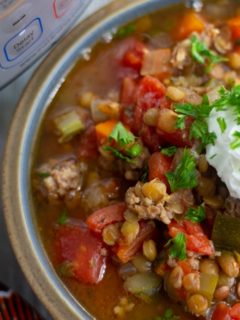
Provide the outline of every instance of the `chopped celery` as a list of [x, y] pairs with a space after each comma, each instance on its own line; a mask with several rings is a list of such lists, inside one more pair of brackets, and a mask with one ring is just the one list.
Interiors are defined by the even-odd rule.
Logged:
[[215, 219], [214, 225], [212, 233], [212, 240], [216, 248], [219, 249], [223, 250], [223, 249], [232, 251], [233, 250], [240, 251], [240, 219], [235, 217], [233, 217], [226, 215], [218, 214]]
[[203, 295], [210, 301], [214, 298], [213, 297], [218, 281], [218, 275], [202, 273], [200, 273], [200, 289], [199, 293], [200, 293]]
[[150, 302], [151, 301], [151, 297], [158, 293], [160, 289], [161, 285], [161, 278], [156, 275], [157, 274], [151, 273], [138, 273], [134, 275], [129, 277], [128, 277], [124, 283], [124, 289], [146, 302]]
[[77, 112], [74, 110], [59, 116], [54, 119], [54, 123], [57, 129], [60, 136], [59, 141], [61, 143], [68, 141], [74, 136], [84, 129], [85, 127]]

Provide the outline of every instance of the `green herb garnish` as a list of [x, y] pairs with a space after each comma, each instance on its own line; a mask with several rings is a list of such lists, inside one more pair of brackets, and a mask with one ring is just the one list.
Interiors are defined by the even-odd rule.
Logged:
[[114, 36], [115, 38], [119, 38], [122, 39], [130, 35], [136, 31], [136, 28], [134, 24], [128, 24], [128, 25], [121, 27], [117, 30]]
[[182, 189], [191, 189], [197, 186], [197, 177], [196, 162], [194, 158], [188, 149], [184, 149], [182, 158], [181, 159], [174, 172], [167, 172], [166, 176], [170, 185], [171, 191], [174, 192], [177, 190]]
[[43, 179], [49, 177], [50, 175], [50, 173], [48, 172], [37, 172], [37, 175], [41, 178]]
[[179, 316], [175, 315], [174, 314], [172, 309], [166, 309], [163, 315], [162, 316], [158, 316], [153, 320], [180, 320]]
[[123, 124], [120, 122], [118, 122], [112, 131], [108, 138], [111, 141], [115, 141], [116, 145], [112, 146], [107, 145], [103, 146], [103, 150], [110, 151], [111, 151], [114, 156], [128, 162], [131, 162], [133, 158], [135, 158], [140, 155], [143, 149], [142, 145], [140, 143], [136, 142], [135, 143], [136, 138], [129, 130], [125, 128]]
[[202, 222], [206, 218], [206, 214], [205, 209], [203, 205], [202, 205], [197, 208], [198, 209], [191, 208], [188, 210], [185, 216], [185, 219], [189, 220], [193, 222], [198, 223]]
[[177, 147], [173, 146], [166, 148], [161, 148], [160, 152], [165, 155], [169, 157], [171, 157], [176, 153], [177, 149]]
[[214, 159], [217, 155], [218, 154], [213, 154], [210, 158], [210, 159]]
[[191, 50], [192, 56], [195, 60], [201, 64], [205, 64], [207, 59], [210, 64], [209, 67], [207, 68], [208, 72], [210, 67], [211, 68], [213, 65], [223, 61], [226, 61], [227, 59], [216, 54], [211, 50], [209, 50], [204, 42], [200, 41], [198, 37], [194, 35], [194, 36], [191, 37]]
[[187, 116], [194, 118], [194, 120], [191, 125], [190, 130], [190, 139], [194, 138], [200, 140], [203, 148], [208, 144], [214, 144], [216, 138], [216, 134], [208, 131], [207, 119], [212, 109], [212, 107], [209, 103], [208, 97], [205, 95], [200, 105], [194, 105], [189, 103], [177, 104], [175, 106], [175, 110], [178, 114], [177, 127], [181, 129], [185, 129], [185, 120]]
[[141, 174], [140, 181], [145, 183], [146, 181], [147, 183], [148, 179], [149, 169], [147, 165], [143, 168], [142, 176]]
[[220, 97], [212, 103], [212, 108], [214, 108], [218, 111], [224, 111], [230, 108], [232, 108], [236, 116], [236, 120], [237, 124], [240, 124], [240, 85], [236, 86], [230, 90], [226, 90], [224, 87], [220, 88], [219, 93]]
[[185, 124], [186, 116], [184, 115], [179, 114], [176, 122], [176, 128], [182, 130], [185, 128]]
[[222, 117], [218, 117], [217, 120], [218, 123], [222, 134], [223, 133], [224, 133], [227, 127], [227, 125], [225, 119]]
[[135, 137], [130, 131], [125, 128], [121, 122], [118, 122], [111, 133], [109, 137], [109, 138], [114, 140], [115, 141], [119, 144], [122, 145], [126, 145], [134, 142], [135, 141]]
[[134, 143], [136, 144], [133, 144], [130, 148], [126, 150], [127, 154], [132, 158], [134, 158], [140, 155], [143, 149], [141, 145], [138, 143]]
[[230, 143], [230, 147], [231, 149], [235, 149], [240, 147], [240, 131], [235, 131], [232, 136], [234, 137], [234, 140]]
[[178, 233], [175, 237], [169, 240], [165, 246], [169, 247], [169, 253], [170, 257], [174, 258], [178, 258], [180, 260], [185, 260], [187, 256], [186, 251], [186, 237], [184, 233]]
[[68, 212], [65, 210], [63, 210], [60, 214], [58, 218], [58, 224], [61, 225], [65, 225], [68, 219]]
[[64, 262], [57, 267], [58, 271], [59, 272], [61, 276], [68, 277], [72, 277], [74, 275], [73, 264], [71, 262], [67, 261]]
[[111, 146], [105, 145], [107, 146], [103, 146], [103, 149], [107, 151], [111, 151], [114, 156], [122, 160], [129, 162], [133, 161], [132, 160], [131, 158], [125, 155], [115, 148]]

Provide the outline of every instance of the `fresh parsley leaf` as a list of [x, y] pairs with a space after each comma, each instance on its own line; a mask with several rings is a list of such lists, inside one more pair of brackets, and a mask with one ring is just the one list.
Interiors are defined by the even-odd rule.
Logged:
[[217, 120], [218, 123], [222, 134], [223, 133], [224, 133], [227, 127], [227, 125], [225, 119], [222, 117], [218, 117]]
[[214, 154], [209, 158], [212, 159], [214, 158], [218, 155], [216, 153]]
[[176, 153], [177, 149], [177, 147], [173, 146], [166, 148], [161, 148], [160, 152], [165, 155], [169, 157], [171, 157]]
[[142, 145], [138, 143], [134, 143], [130, 148], [126, 150], [127, 154], [132, 158], [134, 158], [140, 155], [143, 150]]
[[194, 104], [187, 103], [184, 103], [180, 104], [176, 104], [175, 107], [175, 111], [180, 114], [183, 115], [187, 116], [191, 116], [195, 118], [198, 116], [197, 106], [192, 105]]
[[173, 258], [177, 258], [180, 260], [185, 260], [187, 256], [186, 251], [186, 238], [185, 234], [180, 232], [173, 238], [169, 240], [165, 246], [169, 247], [169, 255]]
[[133, 161], [132, 160], [131, 158], [125, 155], [115, 148], [111, 146], [105, 145], [107, 146], [103, 146], [103, 150], [110, 151], [111, 151], [114, 156], [122, 160], [129, 162]]
[[194, 158], [188, 149], [184, 149], [182, 157], [174, 172], [167, 172], [166, 176], [170, 185], [171, 191], [174, 192], [177, 190], [182, 189], [191, 189], [197, 186], [197, 177], [196, 162]]
[[112, 139], [121, 145], [126, 145], [134, 142], [135, 141], [135, 137], [130, 131], [125, 128], [121, 122], [118, 122], [111, 133], [109, 137], [111, 139]]
[[178, 117], [176, 123], [176, 128], [179, 129], [183, 130], [185, 128], [185, 124], [186, 116], [182, 115], [178, 115]]
[[65, 261], [57, 267], [58, 271], [59, 272], [61, 276], [68, 277], [72, 277], [74, 274], [74, 268], [72, 263], [68, 261]]
[[189, 220], [193, 222], [198, 223], [202, 222], [206, 218], [206, 214], [205, 209], [203, 205], [202, 205], [197, 208], [198, 209], [191, 208], [188, 210], [185, 216], [185, 219]]
[[209, 72], [209, 68], [213, 67], [211, 66], [213, 65], [223, 61], [226, 61], [227, 59], [216, 54], [211, 50], [208, 49], [205, 43], [199, 40], [199, 38], [195, 35], [194, 34], [191, 38], [191, 50], [192, 56], [195, 60], [201, 64], [205, 64], [207, 59], [210, 64], [210, 65], [207, 69]]
[[68, 219], [68, 212], [65, 210], [63, 210], [60, 214], [58, 218], [58, 223], [59, 225], [63, 225], [66, 224], [66, 223]]
[[207, 95], [204, 95], [203, 98], [202, 103], [198, 105], [194, 105], [190, 103], [176, 104], [175, 107], [175, 111], [180, 114], [187, 116], [191, 116], [195, 118], [204, 118], [208, 117], [212, 109], [212, 107], [209, 103], [209, 100]]
[[175, 110], [178, 114], [177, 127], [184, 130], [183, 122], [185, 125], [185, 117], [189, 116], [190, 117], [195, 118], [191, 125], [190, 130], [190, 138], [200, 139], [203, 148], [208, 144], [214, 144], [216, 137], [215, 133], [209, 133], [208, 128], [207, 122], [206, 120], [210, 113], [212, 109], [212, 107], [209, 103], [208, 97], [205, 95], [200, 105], [194, 105], [189, 103], [177, 104], [175, 106]]
[[220, 88], [219, 93], [220, 97], [212, 103], [212, 108], [214, 108], [218, 111], [223, 111], [232, 108], [236, 116], [236, 120], [237, 124], [240, 124], [240, 85], [237, 85], [230, 90], [226, 90], [224, 87]]
[[38, 176], [43, 179], [49, 177], [50, 175], [50, 173], [48, 172], [37, 172]]
[[205, 146], [209, 144], [214, 144], [214, 143], [216, 139], [217, 138], [215, 133], [213, 132], [210, 133], [208, 130], [208, 126], [205, 120], [203, 119], [196, 119], [192, 124], [190, 130], [190, 139], [193, 138], [201, 140], [203, 146]]
[[172, 309], [166, 309], [163, 315], [162, 316], [158, 316], [153, 320], [180, 320], [179, 316], [174, 315], [174, 313]]
[[230, 147], [231, 149], [235, 149], [240, 147], [240, 131], [235, 131], [232, 136], [234, 137], [234, 140], [230, 143]]
[[143, 182], [147, 182], [148, 180], [149, 168], [147, 165], [143, 168], [143, 172], [140, 178], [140, 181]]
[[136, 31], [136, 28], [134, 24], [128, 24], [128, 25], [121, 27], [117, 30], [115, 34], [115, 38], [123, 39], [124, 38], [130, 35]]

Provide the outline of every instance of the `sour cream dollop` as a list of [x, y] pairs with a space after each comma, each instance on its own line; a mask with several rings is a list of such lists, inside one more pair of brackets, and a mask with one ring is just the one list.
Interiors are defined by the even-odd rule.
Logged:
[[[208, 145], [206, 149], [206, 157], [209, 164], [213, 166], [216, 170], [218, 175], [226, 185], [228, 189], [231, 196], [235, 198], [240, 198], [240, 147], [233, 149], [229, 146], [234, 139], [233, 135], [236, 131], [240, 132], [240, 125], [238, 125], [236, 119], [236, 115], [231, 107], [224, 111], [217, 111], [214, 109], [212, 110], [208, 119], [208, 126], [209, 132], [215, 132], [217, 138], [214, 145]], [[222, 133], [217, 118], [224, 118], [226, 125], [226, 129]]]

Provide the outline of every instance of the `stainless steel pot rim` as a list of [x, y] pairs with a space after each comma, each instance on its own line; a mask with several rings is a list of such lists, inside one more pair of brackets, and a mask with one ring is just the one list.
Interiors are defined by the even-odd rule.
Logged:
[[121, 0], [117, 0], [99, 11], [76, 27], [70, 34], [61, 41], [40, 66], [27, 87], [19, 103], [10, 129], [6, 146], [3, 164], [3, 195], [4, 212], [10, 239], [17, 258], [31, 286], [55, 319], [87, 320], [92, 318], [75, 299], [58, 278], [47, 257], [37, 234], [32, 213], [33, 209], [30, 186], [30, 174], [32, 155], [42, 119], [49, 103], [54, 96], [59, 86], [83, 50], [92, 46], [108, 31], [137, 17], [156, 10], [167, 5], [179, 3], [179, 0]]

